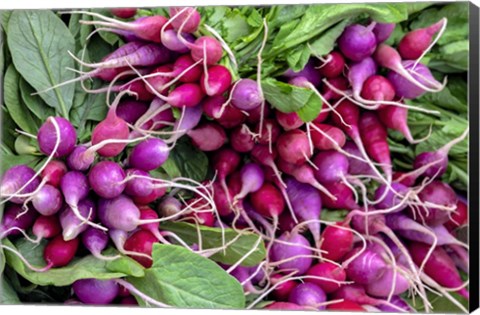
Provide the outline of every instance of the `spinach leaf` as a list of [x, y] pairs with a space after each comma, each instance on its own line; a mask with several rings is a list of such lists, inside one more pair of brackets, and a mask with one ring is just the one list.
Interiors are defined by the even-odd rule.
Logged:
[[39, 127], [40, 123], [38, 119], [33, 116], [26, 106], [22, 103], [21, 99], [20, 86], [19, 88], [20, 75], [19, 74], [13, 65], [10, 65], [7, 70], [4, 79], [4, 99], [6, 107], [9, 113], [13, 120], [22, 130], [30, 133], [35, 134]]
[[262, 81], [262, 87], [265, 99], [274, 107], [279, 110], [286, 113], [297, 112], [302, 120], [306, 122], [311, 121], [317, 117], [322, 107], [322, 100], [310, 89], [297, 87], [271, 78], [267, 78]]
[[0, 131], [2, 146], [4, 150], [9, 149], [4, 152], [13, 152], [16, 135], [15, 130], [16, 126], [10, 115], [7, 110], [3, 105], [1, 109], [2, 113], [0, 114], [1, 120], [0, 124], [1, 126], [1, 131]]
[[3, 275], [0, 275], [0, 305], [16, 304], [20, 304], [20, 301], [16, 293], [9, 283]]
[[42, 158], [37, 156], [29, 155], [10, 155], [2, 154], [2, 157], [0, 161], [0, 173], [2, 173], [12, 167], [17, 165], [24, 164], [25, 164], [32, 167], [36, 166], [41, 160]]
[[39, 118], [42, 123], [50, 116], [55, 116], [55, 112], [53, 108], [46, 106], [45, 102], [37, 95], [32, 95], [36, 91], [21, 77], [19, 84], [21, 95], [23, 102], [34, 115]]
[[441, 71], [444, 73], [455, 73], [468, 71], [469, 49], [469, 40], [461, 40], [444, 45], [439, 48], [438, 53], [434, 53], [431, 59], [427, 65], [432, 69], [436, 69]]
[[[245, 299], [242, 287], [238, 281], [214, 262], [179, 246], [154, 244], [152, 253], [153, 261], [152, 267], [145, 270], [145, 277], [139, 278], [127, 277], [128, 281], [141, 291], [154, 299], [175, 307], [198, 308], [212, 308], [232, 309], [245, 307]], [[141, 305], [146, 305], [142, 299], [136, 298]]]
[[[64, 70], [67, 67], [74, 68], [74, 60], [68, 55], [68, 51], [73, 52], [75, 48], [74, 38], [62, 20], [51, 11], [47, 10], [17, 10], [12, 13], [8, 26], [7, 38], [13, 61], [16, 68], [26, 81], [37, 91], [42, 91], [58, 84], [74, 78], [74, 72]], [[61, 87], [39, 94], [46, 104], [54, 108], [64, 117], [68, 119], [73, 100], [74, 84], [68, 84]]]
[[[256, 247], [256, 249], [242, 262], [241, 266], [257, 266], [266, 256], [266, 251], [263, 242], [256, 246], [258, 239], [258, 235], [251, 233], [247, 233], [239, 237], [239, 233], [228, 227], [225, 231], [225, 243], [232, 241], [238, 237], [238, 239], [228, 246], [224, 252], [220, 252], [210, 257], [211, 259], [222, 263], [231, 265], [235, 263], [247, 253]], [[194, 244], [198, 243], [200, 233], [202, 239], [203, 249], [217, 248], [222, 246], [222, 233], [220, 228], [213, 228], [200, 226], [198, 230], [196, 226], [192, 224], [181, 222], [166, 222], [161, 224], [161, 229], [173, 232], [189, 244]]]
[[0, 13], [0, 26], [1, 26], [3, 30], [7, 31], [8, 27], [8, 23], [10, 18], [13, 11], [11, 10], [1, 10]]
[[208, 158], [206, 154], [196, 148], [187, 141], [179, 141], [170, 153], [169, 157], [165, 164], [161, 168], [172, 178], [182, 176], [190, 178], [197, 181], [202, 181], [206, 178], [208, 169]]
[[[61, 286], [65, 286], [70, 285], [77, 280], [89, 278], [104, 279], [113, 279], [128, 276], [121, 272], [109, 271], [106, 267], [107, 262], [96, 258], [90, 255], [80, 258], [76, 258], [67, 266], [60, 268], [53, 268], [45, 272], [39, 273], [30, 270], [16, 255], [5, 249], [5, 254], [8, 265], [23, 277], [32, 283], [44, 286], [48, 285]], [[17, 240], [13, 243], [6, 239], [2, 240], [3, 245], [16, 249], [24, 256], [27, 261], [35, 266], [41, 267], [45, 265], [43, 258], [43, 251], [47, 242], [43, 241], [37, 246], [23, 238]]]
[[[125, 274], [130, 276], [137, 277], [141, 277], [145, 276], [144, 267], [137, 262], [131, 258], [124, 255], [123, 257], [113, 260], [107, 262], [106, 267], [110, 272], [116, 272]], [[104, 251], [103, 255], [107, 255], [111, 256], [116, 255], [116, 251], [111, 248], [108, 250]]]

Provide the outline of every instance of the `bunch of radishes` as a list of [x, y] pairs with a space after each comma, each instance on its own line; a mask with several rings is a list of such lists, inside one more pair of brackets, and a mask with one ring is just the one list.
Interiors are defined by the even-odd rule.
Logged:
[[[121, 254], [129, 255], [146, 267], [150, 267], [153, 242], [177, 243], [196, 251], [173, 233], [159, 230], [159, 222], [171, 220], [184, 220], [205, 226], [255, 231], [266, 244], [267, 258], [256, 267], [242, 267], [240, 262], [223, 268], [242, 283], [246, 293], [259, 295], [248, 308], [265, 299], [276, 302], [266, 307], [272, 309], [306, 309], [411, 311], [410, 306], [399, 296], [409, 291], [419, 295], [429, 311], [426, 285], [455, 301], [449, 292], [453, 290], [469, 298], [457, 269], [468, 272], [468, 247], [455, 237], [455, 228], [467, 223], [466, 206], [449, 186], [439, 180], [446, 170], [450, 148], [467, 136], [468, 132], [436, 151], [423, 153], [416, 157], [412, 172], [403, 174], [393, 170], [386, 129], [399, 130], [410, 143], [415, 143], [407, 124], [408, 110], [426, 110], [405, 105], [402, 100], [416, 98], [427, 92], [439, 92], [443, 87], [420, 61], [446, 28], [446, 18], [427, 28], [408, 32], [396, 48], [384, 44], [396, 25], [372, 22], [367, 26], [356, 24], [347, 27], [337, 41], [338, 48], [327, 56], [312, 61], [300, 72], [287, 71], [282, 78], [290, 84], [315, 91], [323, 102], [323, 109], [314, 121], [304, 123], [296, 113], [284, 113], [266, 104], [260, 83], [247, 77], [232, 82], [231, 70], [218, 64], [223, 55], [222, 40], [207, 36], [194, 37], [201, 19], [198, 11], [192, 8], [171, 8], [169, 18], [149, 15], [128, 23], [85, 11], [99, 21], [82, 21], [121, 35], [127, 43], [98, 63], [87, 63], [77, 58], [81, 66], [92, 68], [74, 81], [82, 81], [94, 77], [110, 83], [108, 87], [91, 93], [118, 92], [109, 109], [107, 117], [94, 128], [90, 143], [78, 144], [74, 127], [62, 117], [51, 117], [44, 123], [36, 136], [40, 150], [48, 156], [48, 162], [36, 171], [23, 164], [7, 170], [2, 179], [1, 195], [6, 206], [0, 237], [24, 233], [31, 228], [37, 239], [49, 239], [44, 256], [47, 267], [28, 267], [39, 272], [68, 265], [81, 243], [98, 259], [117, 259], [101, 254], [111, 241]], [[186, 135], [195, 147], [208, 153], [215, 177], [200, 184], [187, 178], [166, 179], [153, 177], [150, 173], [163, 165], [178, 139]], [[108, 304], [118, 296], [121, 285], [130, 289], [126, 281], [89, 279], [74, 283], [75, 296], [83, 303]], [[350, 211], [342, 222], [328, 222], [320, 219], [322, 208]], [[194, 196], [186, 201], [167, 191], [189, 190]], [[118, 17], [129, 18], [133, 13], [117, 13]]]

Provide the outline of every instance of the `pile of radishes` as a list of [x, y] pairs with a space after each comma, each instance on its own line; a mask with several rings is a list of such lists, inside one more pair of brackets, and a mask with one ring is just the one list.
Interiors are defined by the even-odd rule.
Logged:
[[[313, 58], [301, 72], [288, 71], [280, 78], [291, 85], [314, 90], [324, 103], [316, 120], [304, 123], [296, 113], [284, 113], [266, 103], [260, 83], [250, 78], [233, 79], [229, 69], [220, 64], [226, 45], [221, 39], [208, 36], [195, 37], [201, 18], [195, 8], [170, 8], [170, 18], [149, 15], [127, 23], [87, 11], [96, 21], [82, 21], [121, 35], [126, 43], [100, 62], [88, 63], [75, 57], [82, 66], [89, 69], [73, 81], [99, 78], [110, 85], [90, 93], [118, 93], [109, 107], [108, 116], [94, 128], [89, 143], [79, 143], [73, 124], [61, 117], [49, 117], [36, 136], [40, 150], [49, 158], [37, 171], [23, 164], [5, 171], [1, 183], [1, 201], [5, 206], [0, 238], [24, 236], [35, 242], [48, 239], [44, 254], [45, 266], [34, 266], [24, 261], [30, 269], [40, 272], [68, 265], [82, 246], [98, 259], [113, 260], [127, 254], [147, 268], [152, 265], [151, 252], [153, 243], [178, 244], [195, 252], [197, 248], [188, 245], [176, 234], [158, 229], [161, 221], [183, 221], [211, 227], [253, 231], [263, 238], [268, 256], [256, 267], [241, 267], [240, 263], [221, 266], [242, 284], [246, 294], [258, 295], [246, 308], [252, 308], [262, 301], [273, 301], [265, 308], [366, 311], [377, 310], [410, 312], [413, 308], [401, 297], [410, 292], [423, 301], [426, 312], [432, 309], [425, 293], [433, 289], [459, 305], [450, 292], [455, 291], [468, 299], [468, 292], [458, 270], [468, 273], [468, 246], [456, 238], [456, 228], [467, 224], [467, 205], [451, 187], [439, 179], [447, 169], [449, 149], [468, 135], [468, 131], [436, 151], [419, 154], [413, 162], [413, 172], [403, 173], [394, 170], [387, 140], [387, 129], [399, 131], [412, 144], [423, 140], [412, 138], [407, 122], [408, 110], [431, 111], [406, 105], [403, 100], [442, 90], [444, 83], [438, 82], [421, 60], [442, 34], [448, 20], [443, 19], [427, 28], [408, 32], [395, 48], [385, 44], [396, 25], [372, 22], [368, 25], [352, 24], [338, 38], [335, 50], [326, 56]], [[187, 137], [193, 146], [207, 153], [214, 177], [202, 183], [186, 178], [157, 178], [151, 174], [163, 165], [180, 137]], [[76, 299], [85, 304], [136, 303], [129, 292], [148, 299], [123, 280], [78, 280], [73, 286]], [[321, 220], [321, 209], [350, 211], [341, 223]], [[136, 10], [115, 10], [114, 15], [123, 18], [133, 18]], [[113, 243], [119, 255], [107, 256], [101, 253]], [[185, 201], [179, 191], [188, 191], [194, 197]], [[27, 236], [30, 230], [37, 239]]]

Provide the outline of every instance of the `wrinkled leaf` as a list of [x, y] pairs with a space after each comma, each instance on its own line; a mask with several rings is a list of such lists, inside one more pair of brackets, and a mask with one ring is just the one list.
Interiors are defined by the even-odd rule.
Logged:
[[[152, 267], [145, 270], [145, 278], [128, 278], [128, 281], [141, 291], [154, 299], [172, 306], [191, 308], [232, 309], [245, 307], [245, 299], [242, 287], [239, 282], [214, 262], [179, 246], [154, 244], [152, 253], [153, 261]], [[137, 299], [142, 305], [146, 305], [141, 299]]]
[[[75, 46], [74, 38], [62, 20], [50, 10], [17, 10], [12, 13], [8, 26], [7, 40], [15, 67], [27, 82], [37, 91], [42, 91], [63, 82], [74, 78], [75, 74], [64, 69], [67, 67], [74, 68], [74, 60], [68, 55], [68, 51], [74, 52]], [[55, 108], [64, 117], [68, 119], [73, 100], [74, 84], [69, 84], [38, 95], [50, 106]]]
[[[76, 258], [67, 266], [60, 268], [53, 268], [46, 272], [38, 273], [31, 270], [14, 254], [6, 249], [5, 253], [8, 265], [12, 267], [18, 273], [23, 277], [32, 283], [44, 286], [46, 285], [63, 286], [70, 285], [77, 280], [90, 278], [103, 279], [112, 279], [126, 276], [126, 274], [119, 272], [111, 272], [106, 267], [106, 261], [100, 260], [90, 255], [80, 258]], [[16, 248], [25, 258], [30, 263], [35, 266], [42, 267], [46, 265], [43, 259], [43, 251], [47, 242], [43, 241], [37, 246], [22, 238], [23, 239], [16, 240], [14, 244], [7, 239], [3, 239], [3, 245], [8, 246], [12, 248]]]
[[20, 81], [19, 86], [23, 102], [34, 115], [43, 123], [47, 117], [51, 116], [55, 116], [55, 112], [53, 108], [47, 106], [43, 100], [37, 95], [31, 95], [36, 91], [22, 78]]
[[12, 64], [7, 69], [4, 79], [4, 99], [6, 107], [10, 115], [13, 120], [22, 130], [30, 133], [35, 134], [39, 127], [40, 123], [37, 118], [32, 115], [26, 106], [22, 103], [20, 89], [19, 84], [20, 76]]
[[177, 177], [179, 172], [183, 176], [200, 182], [204, 180], [207, 174], [208, 166], [208, 158], [205, 153], [197, 149], [187, 142], [183, 141], [179, 141], [170, 153], [168, 160], [162, 167], [169, 176], [173, 177]]
[[[443, 46], [439, 48], [439, 52], [435, 54], [429, 63], [429, 67], [433, 69], [437, 69], [441, 66], [447, 66], [456, 69], [455, 73], [456, 72], [463, 72], [468, 70], [469, 50], [469, 40], [460, 40], [462, 41], [453, 42]], [[453, 70], [448, 72], [454, 72]]]
[[[225, 255], [222, 251], [210, 257], [212, 259], [219, 262], [230, 265], [235, 263], [246, 254], [253, 249], [254, 249], [258, 240], [258, 236], [252, 233], [247, 233], [249, 234], [242, 235], [233, 243], [226, 248]], [[166, 222], [161, 224], [161, 228], [175, 233], [186, 242], [189, 244], [198, 244], [198, 232], [196, 226], [188, 223], [178, 222]], [[203, 249], [217, 248], [222, 246], [222, 233], [220, 228], [214, 228], [203, 226], [199, 226], [202, 239]], [[260, 242], [255, 251], [254, 251], [242, 262], [242, 266], [257, 266], [266, 256], [265, 248], [263, 242]], [[225, 242], [227, 243], [237, 237], [238, 233], [232, 229], [225, 229]]]

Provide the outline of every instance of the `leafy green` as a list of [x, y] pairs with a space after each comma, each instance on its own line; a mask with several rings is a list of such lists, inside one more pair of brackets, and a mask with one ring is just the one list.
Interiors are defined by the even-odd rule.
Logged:
[[35, 91], [27, 82], [27, 81], [22, 78], [19, 83], [20, 92], [23, 102], [26, 106], [41, 122], [45, 121], [47, 117], [51, 116], [55, 116], [55, 111], [50, 107], [46, 106], [45, 102], [37, 95], [32, 95]]
[[[8, 265], [23, 277], [32, 283], [45, 286], [45, 285], [66, 286], [71, 284], [77, 280], [89, 278], [104, 279], [112, 279], [127, 276], [124, 272], [109, 271], [106, 267], [107, 262], [98, 259], [90, 255], [80, 258], [76, 258], [67, 266], [60, 268], [53, 268], [45, 272], [38, 273], [31, 270], [21, 261], [19, 257], [5, 249], [5, 254]], [[29, 263], [35, 266], [42, 267], [46, 265], [43, 259], [43, 252], [47, 241], [43, 241], [37, 246], [25, 239], [19, 239], [12, 243], [6, 238], [2, 240], [3, 245], [18, 250], [25, 258]]]
[[[68, 51], [73, 52], [75, 48], [74, 38], [62, 20], [49, 10], [17, 10], [12, 13], [8, 26], [7, 38], [14, 65], [25, 80], [37, 91], [42, 91], [63, 82], [74, 78], [74, 72], [64, 70], [67, 67], [74, 68], [74, 60], [68, 55]], [[64, 117], [68, 119], [73, 100], [74, 85], [69, 84], [58, 88], [39, 94], [42, 99]]]
[[39, 163], [41, 159], [40, 157], [31, 155], [8, 155], [2, 154], [2, 157], [0, 161], [0, 170], [2, 173], [12, 167], [17, 165], [24, 164], [28, 165], [32, 167], [33, 167]]
[[441, 71], [445, 73], [452, 73], [463, 72], [468, 70], [469, 51], [469, 40], [462, 40], [453, 42], [440, 47], [438, 53], [434, 54], [429, 63], [428, 64], [431, 69], [436, 69]]
[[2, 145], [3, 153], [12, 153], [14, 149], [14, 146], [16, 135], [15, 129], [16, 127], [14, 122], [7, 110], [6, 107], [2, 106], [1, 111], [2, 111], [0, 115], [1, 119], [0, 126], [1, 124], [1, 129], [0, 133]]
[[267, 78], [262, 81], [262, 87], [265, 99], [275, 108], [286, 113], [297, 112], [302, 120], [307, 122], [311, 121], [317, 117], [322, 107], [322, 102], [318, 95], [312, 90], [291, 85], [271, 78]]
[[[227, 228], [224, 235], [226, 244], [238, 237], [238, 239], [228, 246], [226, 248], [225, 252], [221, 251], [209, 258], [225, 264], [234, 264], [246, 254], [256, 248], [242, 263], [243, 266], [254, 266], [261, 262], [267, 256], [263, 242], [256, 246], [258, 239], [258, 235], [251, 233], [240, 235], [232, 229]], [[161, 225], [162, 229], [176, 233], [182, 239], [189, 244], [198, 244], [199, 240], [199, 232], [201, 236], [203, 249], [218, 248], [222, 246], [222, 232], [220, 228], [214, 228], [203, 226], [199, 226], [199, 231], [195, 225], [181, 222], [166, 222]]]
[[19, 84], [20, 76], [13, 65], [10, 65], [7, 69], [4, 79], [4, 98], [5, 104], [10, 116], [17, 125], [23, 130], [32, 134], [35, 134], [39, 127], [40, 123], [38, 119], [31, 114], [27, 107], [23, 104], [21, 100], [21, 96]]
[[[143, 277], [145, 274], [143, 266], [131, 258], [126, 256], [121, 256], [123, 257], [113, 260], [106, 262], [106, 268], [111, 272], [116, 272], [125, 274], [130, 276], [137, 277]], [[116, 250], [111, 249], [106, 251], [102, 254], [112, 256], [116, 254]]]
[[180, 176], [184, 176], [197, 181], [203, 181], [206, 177], [208, 169], [208, 158], [205, 153], [199, 150], [186, 141], [179, 141], [171, 151], [168, 159], [161, 168], [172, 178]]
[[[214, 262], [179, 246], [154, 244], [152, 253], [153, 261], [152, 267], [145, 270], [145, 277], [139, 278], [126, 278], [129, 282], [142, 292], [154, 299], [175, 307], [200, 308], [213, 308], [232, 309], [245, 307], [245, 299], [242, 287], [239, 282]], [[140, 304], [145, 306], [145, 302], [138, 298]]]
[[346, 210], [336, 210], [322, 209], [321, 216], [321, 220], [328, 221], [336, 222], [343, 221], [348, 213], [350, 211]]
[[0, 275], [0, 305], [15, 304], [20, 304], [20, 301], [16, 293], [9, 283], [7, 281], [4, 276]]
[[345, 19], [345, 20], [337, 24], [328, 30], [322, 35], [317, 39], [311, 42], [310, 45], [313, 54], [317, 56], [323, 56], [331, 52], [333, 49], [337, 39], [342, 33], [346, 26], [351, 23], [350, 19]]
[[[436, 294], [427, 291], [427, 297], [432, 306], [432, 311], [435, 313], [453, 313], [457, 314], [460, 313], [464, 313], [458, 307], [445, 297], [436, 295]], [[418, 298], [415, 299], [415, 303], [413, 303], [412, 299], [407, 297], [403, 297], [416, 311], [420, 312], [424, 312], [424, 305], [422, 300]], [[454, 292], [450, 292], [453, 298], [460, 302], [467, 310], [468, 308], [468, 300], [464, 298], [458, 294]]]

